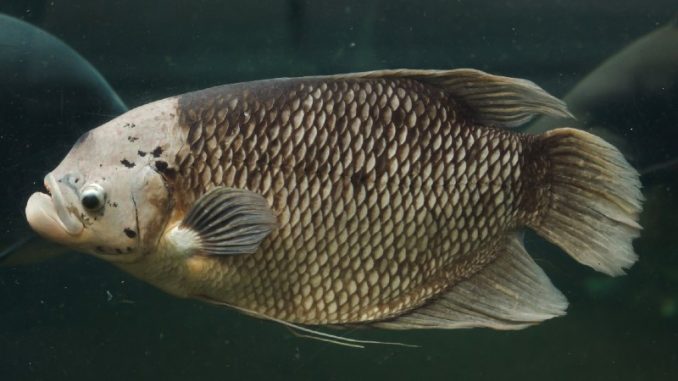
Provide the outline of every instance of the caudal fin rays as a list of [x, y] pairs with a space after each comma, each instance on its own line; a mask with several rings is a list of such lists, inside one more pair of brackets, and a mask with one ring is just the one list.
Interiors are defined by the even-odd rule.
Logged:
[[609, 275], [621, 275], [638, 260], [632, 245], [633, 239], [639, 236], [641, 228], [638, 222], [643, 200], [638, 172], [632, 168], [617, 149], [600, 138], [584, 131], [567, 128], [559, 128], [540, 135], [539, 142], [546, 158], [551, 164], [550, 171], [547, 175], [548, 205], [529, 225], [540, 235], [559, 246], [579, 262]]

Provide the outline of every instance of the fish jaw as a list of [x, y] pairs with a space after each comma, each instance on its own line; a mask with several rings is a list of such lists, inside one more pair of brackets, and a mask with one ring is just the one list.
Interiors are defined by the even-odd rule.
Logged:
[[65, 244], [71, 242], [83, 232], [84, 226], [82, 222], [66, 206], [66, 198], [52, 174], [48, 174], [45, 178], [45, 187], [51, 195], [39, 192], [34, 193], [29, 199], [26, 206], [26, 217], [31, 227], [39, 234], [48, 239]]
[[27, 219], [32, 229], [45, 238], [60, 243], [70, 243], [83, 231], [84, 227], [78, 220], [79, 226], [71, 221], [65, 223], [60, 217], [52, 198], [48, 195], [40, 192], [35, 192], [29, 199], [25, 211]]

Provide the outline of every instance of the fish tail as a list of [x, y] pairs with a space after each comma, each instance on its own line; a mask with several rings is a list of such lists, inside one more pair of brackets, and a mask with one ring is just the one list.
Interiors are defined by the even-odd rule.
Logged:
[[534, 145], [542, 156], [539, 162], [546, 166], [539, 169], [541, 176], [537, 202], [540, 206], [534, 212], [528, 225], [540, 235], [558, 246], [579, 262], [609, 275], [621, 275], [638, 260], [632, 245], [632, 240], [640, 235], [641, 227], [638, 222], [643, 200], [638, 172], [628, 163], [618, 149], [596, 136], [580, 130], [569, 128], [558, 128], [536, 136]]

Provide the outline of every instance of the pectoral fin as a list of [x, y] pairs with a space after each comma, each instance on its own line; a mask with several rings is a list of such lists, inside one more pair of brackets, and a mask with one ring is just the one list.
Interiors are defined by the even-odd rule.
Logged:
[[380, 322], [375, 325], [383, 328], [398, 329], [427, 328], [447, 329], [481, 327], [487, 327], [497, 329], [520, 329], [563, 314], [567, 306], [566, 298], [552, 284], [544, 272], [532, 259], [525, 250], [520, 237], [514, 235], [507, 238], [496, 261], [470, 278], [452, 287], [449, 291], [427, 305], [392, 320]]
[[256, 251], [261, 243], [272, 231], [277, 225], [277, 219], [264, 197], [259, 194], [247, 190], [219, 187], [210, 191], [197, 200], [182, 222], [171, 234], [173, 240], [180, 246], [209, 255], [235, 255], [252, 253]]

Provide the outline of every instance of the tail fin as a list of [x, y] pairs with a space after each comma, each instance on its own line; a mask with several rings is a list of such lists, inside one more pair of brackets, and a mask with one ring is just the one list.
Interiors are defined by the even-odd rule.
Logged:
[[549, 199], [547, 208], [529, 225], [541, 236], [556, 244], [579, 262], [610, 275], [620, 275], [638, 259], [632, 247], [632, 240], [640, 235], [641, 227], [638, 222], [643, 200], [638, 172], [632, 168], [617, 149], [600, 138], [584, 131], [568, 128], [559, 128], [537, 136], [544, 153], [551, 165], [549, 171], [545, 176]]

